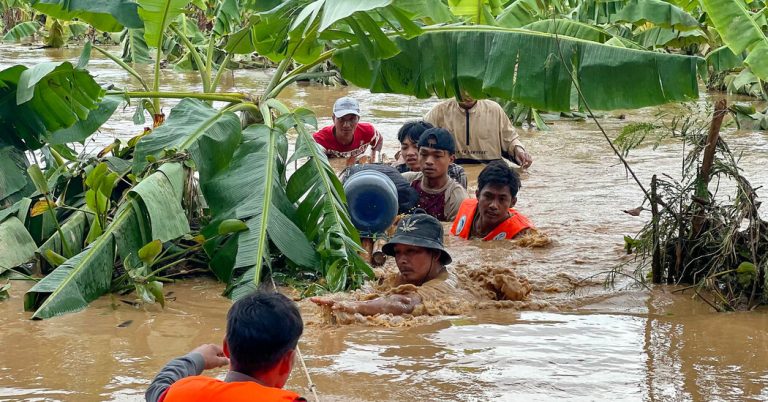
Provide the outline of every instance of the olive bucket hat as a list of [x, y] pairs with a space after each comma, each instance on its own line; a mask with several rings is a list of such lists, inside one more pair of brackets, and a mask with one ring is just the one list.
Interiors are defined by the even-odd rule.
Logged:
[[403, 244], [432, 249], [441, 251], [440, 262], [445, 265], [450, 264], [452, 259], [444, 247], [443, 242], [443, 228], [440, 222], [435, 218], [423, 212], [423, 210], [416, 210], [413, 214], [403, 218], [399, 223], [394, 236], [381, 249], [386, 255], [395, 256], [394, 248], [396, 244]]

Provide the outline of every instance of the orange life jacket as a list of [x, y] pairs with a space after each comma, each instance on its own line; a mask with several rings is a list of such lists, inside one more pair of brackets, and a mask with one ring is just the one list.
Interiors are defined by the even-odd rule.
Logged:
[[203, 376], [190, 376], [182, 379], [172, 384], [158, 401], [163, 402], [213, 402], [250, 402], [254, 401], [265, 402], [284, 402], [305, 401], [299, 395], [291, 391], [271, 387], [267, 387], [254, 382], [225, 382], [214, 378]]
[[[532, 223], [525, 217], [512, 208], [509, 208], [510, 217], [500, 224], [486, 235], [483, 240], [487, 241], [491, 240], [512, 239], [522, 230], [534, 227]], [[473, 222], [477, 208], [478, 199], [465, 199], [460, 206], [459, 210], [450, 230], [450, 233], [465, 239], [469, 239], [472, 229]]]

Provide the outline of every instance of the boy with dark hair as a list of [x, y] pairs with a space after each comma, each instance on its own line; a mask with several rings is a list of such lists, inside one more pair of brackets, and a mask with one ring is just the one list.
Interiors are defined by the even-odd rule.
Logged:
[[520, 181], [517, 173], [502, 160], [498, 160], [490, 163], [483, 169], [478, 177], [478, 189], [476, 193], [476, 199], [468, 199], [464, 200], [450, 230], [451, 234], [467, 239], [475, 237], [485, 240], [492, 240], [511, 239], [534, 228], [531, 222], [525, 217], [512, 208], [517, 202], [516, 196], [520, 187]]
[[[303, 321], [295, 304], [281, 293], [258, 291], [235, 302], [228, 312], [226, 333], [222, 348], [212, 344], [203, 345], [184, 356], [170, 361], [153, 380], [145, 395], [147, 402], [207, 401], [234, 402], [257, 400], [267, 402], [274, 401], [306, 401], [296, 393], [283, 389], [292, 369], [298, 340], [303, 331]], [[200, 375], [204, 369], [220, 367], [227, 364], [231, 365], [224, 381]]]
[[410, 182], [412, 187], [419, 193], [419, 201], [417, 207], [424, 209], [426, 213], [442, 221], [452, 221], [457, 214], [462, 201], [468, 197], [466, 190], [457, 182], [448, 176], [448, 166], [455, 161], [455, 143], [452, 136], [447, 130], [439, 128], [431, 128], [424, 131], [421, 135], [418, 142], [420, 171], [403, 173], [404, 177]]
[[326, 155], [330, 158], [356, 158], [364, 153], [369, 146], [371, 147], [371, 158], [375, 163], [377, 152], [381, 151], [384, 139], [372, 124], [360, 122], [360, 105], [353, 97], [341, 97], [334, 103], [332, 119], [333, 125], [325, 127], [313, 134], [314, 140], [324, 148]]
[[[394, 165], [400, 173], [411, 171], [417, 172], [420, 171], [418, 146], [418, 142], [421, 135], [426, 130], [435, 127], [429, 123], [424, 121], [411, 121], [404, 124], [399, 130], [397, 134], [397, 138], [401, 145], [398, 158]], [[467, 188], [467, 179], [465, 171], [463, 167], [455, 163], [451, 163], [448, 168], [448, 175], [459, 183], [462, 187]]]

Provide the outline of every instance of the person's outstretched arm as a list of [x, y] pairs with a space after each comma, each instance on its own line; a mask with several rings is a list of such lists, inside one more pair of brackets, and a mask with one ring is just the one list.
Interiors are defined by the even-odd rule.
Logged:
[[390, 314], [396, 315], [409, 314], [422, 302], [421, 297], [415, 293], [409, 293], [405, 294], [395, 294], [365, 301], [337, 301], [329, 298], [319, 297], [314, 297], [309, 300], [319, 305], [330, 306], [332, 310], [350, 313], [354, 314], [359, 313], [363, 315]]
[[167, 364], [162, 369], [153, 380], [145, 393], [145, 400], [148, 402], [161, 402], [165, 393], [171, 385], [177, 381], [186, 377], [200, 375], [204, 370], [223, 366], [229, 364], [229, 359], [224, 356], [223, 350], [219, 346], [211, 344], [203, 344], [186, 355], [172, 360]]

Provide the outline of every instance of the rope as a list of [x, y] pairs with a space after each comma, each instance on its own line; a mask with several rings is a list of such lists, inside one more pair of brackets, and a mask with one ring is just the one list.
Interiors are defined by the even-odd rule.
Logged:
[[[307, 379], [308, 383], [308, 387], [312, 395], [315, 402], [320, 402], [316, 389], [318, 389], [316, 385], [312, 380], [310, 375], [306, 364], [299, 347], [297, 343], [296, 350], [296, 355], [298, 359], [301, 364], [302, 369]], [[270, 277], [271, 283], [275, 292], [280, 293], [272, 276], [270, 271]]]

